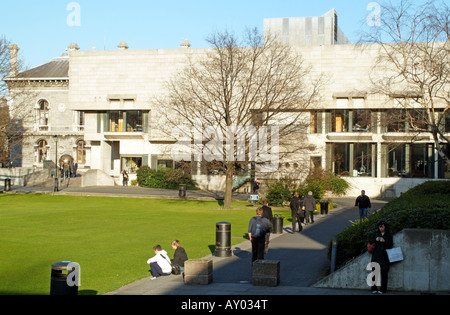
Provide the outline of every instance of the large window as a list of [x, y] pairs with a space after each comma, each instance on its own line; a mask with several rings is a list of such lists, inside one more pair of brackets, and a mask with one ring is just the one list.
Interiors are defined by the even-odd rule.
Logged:
[[109, 119], [109, 128], [105, 128], [110, 132], [143, 132], [143, 113], [140, 111], [108, 111]]
[[340, 175], [357, 176], [376, 176], [376, 153], [375, 144], [371, 143], [329, 143], [327, 146], [327, 168], [333, 172]]
[[387, 177], [402, 177], [425, 178], [430, 178], [434, 176], [433, 148], [433, 144], [419, 144], [385, 144], [387, 152], [386, 154], [387, 158]]

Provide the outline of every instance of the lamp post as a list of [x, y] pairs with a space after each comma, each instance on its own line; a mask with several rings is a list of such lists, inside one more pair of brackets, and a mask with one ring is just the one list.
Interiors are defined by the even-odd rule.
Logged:
[[58, 172], [58, 137], [59, 136], [55, 135], [53, 137], [55, 141], [55, 175], [54, 188], [54, 192], [58, 192], [59, 190]]

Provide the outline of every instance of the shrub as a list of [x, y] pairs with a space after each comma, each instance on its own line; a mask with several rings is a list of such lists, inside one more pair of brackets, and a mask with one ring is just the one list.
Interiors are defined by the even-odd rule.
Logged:
[[137, 172], [137, 179], [139, 186], [144, 187], [154, 188], [169, 189], [178, 189], [180, 184], [186, 184], [186, 188], [191, 190], [196, 188], [196, 183], [192, 178], [190, 174], [185, 174], [181, 169], [163, 168], [161, 167], [156, 170], [151, 169], [149, 166], [142, 166]]
[[[375, 230], [376, 224], [380, 219], [384, 219], [388, 223], [391, 233], [395, 234], [406, 228], [433, 229], [450, 229], [450, 204], [449, 181], [430, 181], [409, 190], [398, 198], [393, 200], [384, 206], [381, 210], [365, 219], [361, 220], [357, 220], [348, 228], [336, 235], [338, 242], [338, 247], [336, 265], [341, 266], [351, 259], [363, 253], [366, 249], [366, 245], [370, 236]], [[328, 249], [328, 256], [331, 257], [331, 240]]]
[[285, 181], [277, 181], [272, 184], [269, 185], [268, 191], [266, 195], [266, 198], [271, 206], [282, 206], [284, 201], [289, 201], [291, 197], [291, 191], [289, 187], [289, 184]]

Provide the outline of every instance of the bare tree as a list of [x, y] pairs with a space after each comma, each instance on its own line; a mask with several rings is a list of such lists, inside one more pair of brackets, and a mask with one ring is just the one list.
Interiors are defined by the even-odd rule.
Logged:
[[[431, 134], [435, 144], [435, 148], [440, 158], [446, 163], [450, 162], [442, 145], [449, 144], [449, 140], [444, 133], [445, 116], [450, 111], [450, 9], [445, 2], [430, 1], [419, 7], [409, 0], [403, 0], [396, 4], [387, 2], [381, 6], [380, 25], [371, 27], [362, 35], [362, 42], [379, 44], [380, 52], [371, 76], [375, 93], [383, 94], [394, 100], [398, 109], [402, 109], [401, 118], [411, 132]], [[393, 120], [392, 124], [401, 123]]]
[[[203, 135], [202, 147], [205, 152], [207, 141], [216, 137], [217, 145], [209, 148], [212, 158], [207, 161], [220, 161], [226, 178], [224, 207], [229, 208], [231, 204], [232, 188], [232, 179], [238, 162], [253, 161], [255, 139], [259, 139], [259, 157], [260, 167], [266, 166], [269, 162], [265, 153], [278, 149], [275, 168], [278, 168], [278, 158], [305, 148], [306, 129], [309, 124], [309, 116], [305, 114], [306, 109], [311, 109], [318, 96], [318, 90], [323, 82], [322, 76], [312, 80], [310, 68], [305, 63], [302, 58], [289, 47], [279, 46], [277, 40], [268, 34], [262, 35], [255, 29], [246, 29], [242, 40], [230, 32], [217, 32], [206, 38], [211, 48], [200, 54], [193, 53], [189, 58], [187, 66], [166, 84], [167, 95], [157, 101], [162, 115], [166, 117], [167, 126], [171, 128], [182, 125], [194, 126], [195, 131]], [[227, 146], [223, 151], [224, 140], [220, 135], [229, 135], [231, 129], [233, 134], [232, 144], [238, 143], [239, 139], [247, 138], [246, 147], [237, 153]], [[267, 138], [267, 142], [261, 141], [263, 133]], [[246, 156], [244, 161], [242, 153]]]
[[17, 55], [11, 59], [11, 49], [18, 51], [17, 46], [13, 45], [4, 37], [0, 37], [0, 164], [5, 165], [10, 162], [17, 165], [16, 161], [22, 158], [18, 149], [22, 146], [24, 139], [24, 135], [26, 122], [33, 118], [31, 114], [32, 107], [29, 106], [29, 102], [36, 93], [27, 90], [26, 83], [18, 81], [11, 80], [12, 77], [16, 76], [23, 67], [23, 61]]

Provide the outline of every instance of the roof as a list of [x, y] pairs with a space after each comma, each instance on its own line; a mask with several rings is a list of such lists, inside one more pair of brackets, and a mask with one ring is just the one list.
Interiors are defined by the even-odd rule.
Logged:
[[69, 79], [69, 57], [58, 57], [49, 62], [31, 69], [24, 71], [20, 73], [16, 76], [9, 79]]

